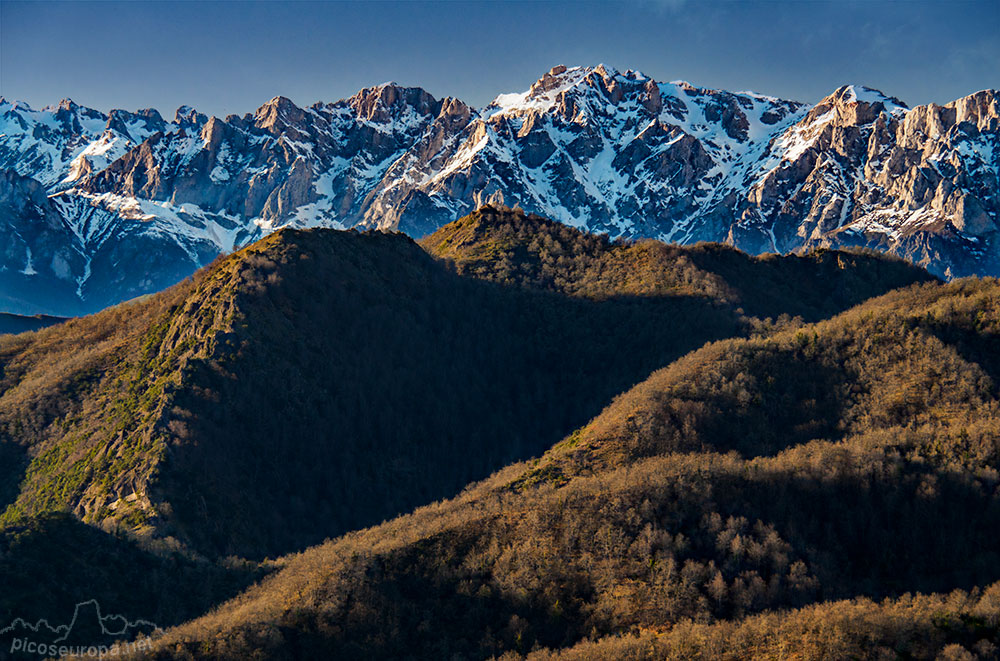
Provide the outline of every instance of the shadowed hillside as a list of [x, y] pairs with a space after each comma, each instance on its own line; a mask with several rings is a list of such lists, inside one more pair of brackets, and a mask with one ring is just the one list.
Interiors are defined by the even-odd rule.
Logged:
[[[0, 631], [17, 618], [33, 624], [43, 619], [55, 626], [68, 622], [76, 604], [96, 598], [110, 614], [126, 614], [130, 620], [144, 619], [163, 627], [178, 623], [204, 612], [227, 596], [233, 596], [261, 577], [268, 569], [248, 562], [210, 563], [183, 553], [146, 548], [125, 537], [107, 534], [63, 513], [52, 513], [0, 530], [0, 574], [4, 581], [4, 589], [0, 596]], [[0, 632], [0, 659], [10, 650], [11, 633]], [[107, 644], [112, 640], [84, 641]]]
[[[0, 347], [5, 363], [0, 419], [7, 441], [6, 520], [67, 507], [84, 520], [169, 536], [210, 556], [261, 556], [297, 549], [450, 494], [509, 462], [537, 454], [592, 416], [615, 394], [703, 342], [747, 332], [752, 326], [734, 289], [711, 272], [692, 266], [686, 250], [662, 252], [655, 244], [611, 244], [520, 213], [488, 209], [456, 224], [455, 231], [476, 227], [486, 233], [478, 253], [502, 239], [530, 270], [535, 242], [558, 230], [567, 254], [580, 254], [581, 264], [545, 264], [546, 277], [582, 284], [533, 291], [456, 275], [402, 235], [281, 231], [161, 295], [31, 335], [13, 337]], [[845, 293], [890, 271], [888, 286], [929, 277], [896, 261], [850, 259], [829, 272], [827, 254], [764, 265], [748, 260], [746, 270], [789, 267], [789, 288], [840, 279]], [[831, 312], [860, 294], [842, 293], [822, 301]], [[788, 297], [785, 314], [802, 313], [804, 296]], [[508, 237], [511, 222], [532, 230]], [[559, 291], [592, 294], [567, 297]]]
[[669, 631], [645, 630], [633, 635], [609, 637], [596, 642], [585, 642], [566, 650], [533, 652], [526, 657], [531, 661], [612, 661], [629, 660], [738, 661], [749, 659], [793, 658], [806, 660], [892, 658], [935, 659], [943, 661], [971, 661], [996, 658], [1000, 652], [997, 642], [1000, 617], [1000, 582], [983, 590], [957, 591], [945, 595], [909, 596], [877, 603], [867, 599], [825, 603], [785, 613], [770, 613], [735, 622], [729, 621], [708, 624], [685, 622]]
[[619, 298], [598, 302], [509, 289], [453, 275], [400, 234], [289, 233], [265, 242], [189, 299], [165, 332], [160, 355], [186, 343], [196, 343], [180, 387], [173, 393], [164, 426], [176, 441], [157, 483], [169, 499], [178, 535], [213, 553], [270, 554], [300, 548], [329, 536], [371, 524], [454, 492], [511, 461], [535, 454], [585, 420], [617, 392], [705, 340], [735, 334], [741, 326], [730, 308], [693, 297]]
[[[155, 591], [185, 559], [174, 584], [183, 595], [192, 581], [204, 584], [199, 599], [167, 601], [160, 614], [171, 625], [273, 567], [255, 561], [300, 549], [446, 498], [503, 466], [541, 453], [600, 412], [617, 394], [707, 342], [800, 326], [791, 316], [824, 316], [898, 285], [930, 280], [926, 273], [892, 260], [829, 251], [795, 258], [752, 260], [721, 247], [666, 250], [657, 244], [608, 243], [517, 212], [488, 209], [441, 232], [476, 230], [478, 238], [452, 243], [479, 255], [505, 236], [497, 273], [513, 268], [525, 276], [503, 279], [430, 247], [432, 255], [401, 234], [285, 230], [218, 262], [163, 293], [36, 332], [0, 338], [0, 491], [3, 531], [30, 531], [39, 548], [57, 548], [63, 535], [121, 558], [143, 557], [158, 567], [137, 594]], [[0, 567], [18, 577], [4, 598], [10, 613], [32, 596], [34, 566], [18, 551], [36, 546], [11, 543]], [[60, 602], [103, 597], [72, 565], [60, 561], [45, 580], [61, 581]], [[759, 270], [782, 282], [789, 295], [756, 304], [742, 286]], [[83, 528], [39, 523], [51, 512], [64, 512], [92, 527]], [[557, 231], [564, 260], [533, 246]], [[720, 273], [695, 262], [716, 251]], [[110, 580], [103, 596], [118, 600], [122, 586]], [[576, 641], [580, 632], [566, 630], [559, 640]], [[558, 609], [584, 607], [576, 596]], [[492, 530], [463, 515], [475, 531]], [[405, 589], [433, 595], [424, 584]], [[810, 299], [811, 290], [835, 293]], [[540, 480], [521, 475], [518, 485]], [[968, 346], [978, 350], [974, 328]], [[807, 417], [812, 404], [793, 414]]]
[[[606, 636], [626, 636], [575, 649], [576, 658], [716, 658], [768, 658], [787, 653], [803, 659], [859, 658], [995, 658], [1000, 610], [993, 584], [1000, 579], [1000, 427], [994, 346], [1000, 334], [1000, 281], [972, 280], [945, 285], [929, 284], [894, 292], [825, 321], [764, 337], [727, 340], [708, 345], [653, 374], [539, 459], [508, 467], [457, 497], [289, 558], [287, 567], [213, 614], [177, 629], [160, 642], [155, 658], [240, 658], [253, 650], [270, 658], [482, 658], [564, 648]], [[959, 588], [973, 593], [911, 599], [905, 593], [948, 593]], [[837, 601], [862, 596], [891, 602]]]

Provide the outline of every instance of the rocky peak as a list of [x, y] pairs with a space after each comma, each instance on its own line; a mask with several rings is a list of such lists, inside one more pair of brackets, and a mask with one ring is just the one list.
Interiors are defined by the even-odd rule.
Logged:
[[641, 102], [646, 111], [655, 116], [659, 115], [662, 110], [664, 105], [659, 85], [651, 79], [648, 79], [642, 87], [642, 95]]
[[614, 103], [620, 102], [622, 86], [645, 85], [650, 80], [640, 72], [629, 70], [623, 74], [606, 64], [599, 64], [593, 67], [576, 67], [570, 68], [560, 65], [553, 68], [532, 85], [527, 94], [528, 99], [550, 96], [554, 93], [567, 92], [574, 90], [598, 90]]
[[933, 103], [915, 107], [907, 113], [899, 126], [897, 140], [901, 146], [913, 149], [922, 149], [928, 138], [933, 140], [942, 139], [958, 127], [961, 133], [968, 135], [1000, 131], [1000, 99], [997, 90], [984, 90], [941, 106]]
[[73, 101], [72, 99], [68, 98], [64, 98], [55, 106], [50, 108], [56, 112], [61, 111], [66, 111], [73, 112], [77, 110], [80, 106]]
[[[87, 107], [81, 106], [69, 98], [65, 98], [56, 105], [43, 107], [42, 112], [50, 112], [60, 121], [64, 123], [72, 123], [74, 118], [103, 119], [104, 115], [99, 111]], [[24, 109], [30, 111], [26, 106]]]
[[624, 101], [631, 103], [637, 102], [655, 114], [662, 108], [663, 101], [661, 97], [659, 85], [652, 79], [640, 71], [629, 69], [622, 73], [602, 63], [591, 69], [583, 81], [586, 88], [596, 91], [607, 101], [614, 105], [618, 105]]
[[564, 81], [563, 75], [569, 70], [565, 65], [557, 65], [544, 74], [529, 88], [528, 96], [533, 96], [542, 95], [555, 89], [563, 85]]
[[34, 109], [26, 102], [18, 100], [6, 100], [5, 97], [0, 96], [0, 106], [7, 105], [9, 106], [11, 110], [21, 110], [27, 112], [34, 112]]
[[537, 112], [545, 112], [556, 106], [566, 106], [564, 92], [579, 84], [591, 71], [582, 67], [569, 68], [560, 65], [553, 68], [530, 86], [527, 91], [520, 93], [501, 94], [488, 106], [484, 114], [490, 116], [497, 114], [519, 115]]
[[134, 116], [138, 117], [150, 122], [158, 124], [162, 124], [164, 121], [160, 113], [156, 109], [150, 108], [138, 109], [134, 114]]
[[306, 118], [306, 111], [298, 107], [289, 98], [282, 96], [276, 96], [259, 108], [254, 115], [254, 123], [259, 128], [269, 130], [276, 133], [281, 131], [285, 127], [300, 127]]
[[408, 106], [420, 115], [437, 115], [441, 108], [441, 103], [420, 87], [403, 87], [390, 82], [377, 86], [363, 89], [350, 98], [347, 103], [361, 119], [382, 123], [390, 122], [398, 112]]
[[441, 100], [441, 108], [439, 114], [441, 116], [454, 117], [458, 118], [469, 119], [473, 113], [473, 109], [459, 99], [451, 97], [447, 97]]
[[589, 74], [584, 78], [584, 82], [588, 88], [593, 90], [613, 105], [617, 105], [621, 102], [625, 95], [625, 88], [621, 83], [626, 81], [619, 81], [619, 77], [616, 71], [601, 64], [591, 70]]
[[201, 129], [200, 136], [206, 146], [213, 150], [217, 148], [223, 139], [228, 125], [222, 120], [212, 115]]
[[[148, 134], [163, 130], [165, 126], [165, 122], [159, 113], [154, 109], [141, 109], [134, 113], [119, 109], [112, 109], [108, 114], [106, 129], [126, 136], [135, 141], [140, 141]], [[133, 136], [133, 131], [140, 134]]]
[[839, 88], [819, 102], [809, 113], [804, 121], [814, 122], [825, 118], [830, 119], [841, 125], [867, 125], [875, 121], [880, 115], [887, 114], [897, 116], [902, 115], [908, 108], [901, 100], [886, 95], [875, 89], [857, 85], [846, 85]]
[[1000, 91], [993, 89], [986, 89], [959, 99], [947, 105], [956, 110], [955, 123], [969, 122], [976, 125], [978, 131], [998, 131], [998, 121], [1000, 121]]
[[192, 128], [199, 129], [208, 120], [207, 116], [186, 105], [182, 105], [176, 110], [173, 122], [182, 128]]
[[592, 71], [603, 78], [608, 79], [613, 78], [620, 73], [614, 68], [602, 63], [601, 63], [592, 69]]
[[434, 140], [434, 148], [439, 149], [445, 139], [458, 133], [477, 117], [476, 111], [460, 100], [450, 97], [446, 97], [440, 101], [440, 109], [435, 119], [435, 129], [438, 134]]

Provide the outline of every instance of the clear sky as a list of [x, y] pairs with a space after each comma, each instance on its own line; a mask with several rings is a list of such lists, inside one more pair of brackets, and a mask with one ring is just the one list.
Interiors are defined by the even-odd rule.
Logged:
[[915, 105], [932, 101], [942, 103], [983, 88], [1000, 88], [1000, 0], [750, 1], [678, 0], [551, 2], [24, 2], [0, 0], [0, 95], [40, 107], [68, 97], [96, 109], [154, 107], [170, 117], [177, 106], [187, 103], [208, 114], [247, 113], [279, 93], [302, 105], [348, 97], [360, 88], [390, 80], [423, 87], [437, 97], [456, 96], [479, 108], [499, 93], [523, 90], [555, 64], [592, 65], [603, 62], [622, 70], [635, 68], [661, 81], [684, 79], [695, 84], [731, 90], [751, 90], [812, 103], [845, 82], [866, 84]]

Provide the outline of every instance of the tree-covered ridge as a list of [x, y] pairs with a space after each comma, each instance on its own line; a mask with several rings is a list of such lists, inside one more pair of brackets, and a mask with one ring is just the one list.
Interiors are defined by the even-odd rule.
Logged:
[[944, 456], [966, 471], [996, 465], [1000, 457], [994, 430], [998, 428], [997, 382], [1000, 377], [1000, 288], [996, 279], [967, 279], [946, 285], [930, 284], [899, 290], [872, 300], [830, 320], [766, 336], [716, 342], [675, 362], [619, 397], [604, 412], [546, 455], [539, 472], [589, 471], [594, 463], [616, 466], [647, 455], [695, 451], [736, 452], [745, 457], [766, 456], [814, 439], [843, 441], [857, 435], [882, 435], [877, 445], [887, 445], [908, 458], [931, 461]]
[[[292, 550], [384, 519], [455, 492], [508, 462], [534, 454], [591, 416], [619, 390], [709, 338], [732, 336], [740, 327], [731, 310], [714, 302], [690, 299], [589, 301], [511, 289], [453, 275], [402, 235], [288, 231], [266, 248], [243, 259], [221, 293], [208, 290], [187, 302], [179, 317], [187, 320], [166, 332], [165, 347], [194, 340], [206, 348], [190, 360], [160, 424], [171, 437], [170, 459], [157, 479], [178, 537], [209, 554], [269, 555]], [[616, 356], [612, 364], [595, 364], [591, 355]], [[206, 327], [223, 329], [206, 343]]]
[[605, 235], [586, 234], [569, 226], [516, 210], [488, 205], [420, 240], [430, 253], [452, 265], [457, 272], [510, 285], [518, 285], [596, 299], [618, 296], [689, 296], [706, 298], [736, 307], [749, 317], [801, 316], [808, 322], [826, 318], [889, 290], [934, 279], [927, 272], [897, 258], [865, 250], [815, 250], [799, 255], [772, 255], [751, 256], [723, 244], [701, 243], [686, 247], [652, 240], [612, 241]]
[[565, 650], [541, 650], [528, 655], [529, 661], [611, 661], [630, 660], [737, 661], [791, 658], [807, 661], [825, 661], [829, 659], [937, 659], [941, 661], [972, 661], [998, 658], [1000, 650], [996, 643], [1000, 617], [1000, 582], [986, 588], [935, 595], [909, 595], [876, 603], [865, 598], [812, 605], [795, 611], [762, 614], [742, 620], [711, 623], [684, 622], [667, 631], [643, 630], [634, 635], [615, 636], [583, 643]]
[[[253, 650], [268, 657], [332, 655], [338, 658], [484, 658], [570, 648], [570, 658], [714, 658], [771, 658], [789, 653], [805, 659], [842, 658], [994, 658], [1000, 643], [995, 582], [1000, 578], [1000, 490], [996, 344], [1000, 327], [1000, 282], [970, 279], [948, 285], [928, 284], [894, 292], [833, 318], [775, 334], [713, 343], [683, 358], [618, 398], [601, 415], [539, 459], [510, 466], [457, 497], [289, 558], [285, 569], [219, 610], [171, 632], [160, 642], [154, 658], [240, 658]], [[973, 593], [911, 598], [907, 593], [950, 593], [959, 588]], [[877, 605], [858, 597], [893, 600]]]
[[[86, 520], [96, 513], [82, 505], [89, 496], [111, 495], [116, 488], [140, 487], [136, 477], [147, 472], [155, 462], [155, 453], [148, 452], [151, 439], [142, 427], [159, 404], [154, 387], [160, 375], [151, 369], [165, 328], [178, 305], [196, 285], [191, 280], [148, 300], [118, 305], [96, 315], [72, 320], [40, 331], [0, 338], [2, 373], [0, 389], [0, 447], [8, 455], [3, 482], [6, 510], [0, 518], [7, 525], [25, 516], [79, 507], [76, 515]], [[137, 495], [122, 504], [118, 517], [142, 523], [142, 490], [130, 489], [124, 495]]]

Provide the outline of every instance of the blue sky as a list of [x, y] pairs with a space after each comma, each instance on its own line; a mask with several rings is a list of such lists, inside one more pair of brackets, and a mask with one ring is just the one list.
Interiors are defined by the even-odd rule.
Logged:
[[0, 0], [0, 95], [40, 106], [68, 97], [98, 109], [154, 107], [170, 117], [177, 106], [187, 103], [209, 114], [247, 113], [279, 93], [302, 105], [345, 98], [361, 88], [390, 80], [423, 87], [436, 96], [455, 96], [480, 107], [498, 93], [522, 90], [555, 64], [608, 64], [621, 69], [637, 69], [659, 80], [685, 79], [695, 84], [733, 90], [750, 90], [810, 102], [849, 82], [870, 85], [914, 105], [931, 101], [943, 103], [980, 89], [1000, 87], [1000, 1], [722, 1], [668, 0], [552, 2], [19, 2]]

